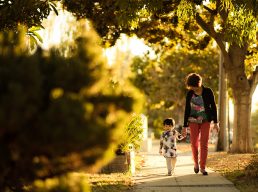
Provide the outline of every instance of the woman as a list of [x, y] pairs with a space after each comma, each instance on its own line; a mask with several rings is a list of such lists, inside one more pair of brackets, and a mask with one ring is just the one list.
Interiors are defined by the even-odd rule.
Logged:
[[[192, 154], [194, 162], [194, 172], [198, 173], [200, 167], [200, 172], [204, 175], [209, 175], [205, 169], [208, 151], [208, 143], [210, 128], [211, 120], [214, 124], [213, 128], [217, 130], [219, 129], [217, 121], [217, 110], [214, 97], [213, 91], [209, 88], [202, 86], [202, 79], [200, 75], [195, 73], [190, 73], [186, 78], [186, 85], [189, 90], [186, 96], [186, 101], [184, 119], [184, 127], [183, 134], [186, 135], [186, 128], [190, 127], [190, 137], [192, 150]], [[198, 155], [199, 137], [200, 135], [200, 165], [198, 159]]]

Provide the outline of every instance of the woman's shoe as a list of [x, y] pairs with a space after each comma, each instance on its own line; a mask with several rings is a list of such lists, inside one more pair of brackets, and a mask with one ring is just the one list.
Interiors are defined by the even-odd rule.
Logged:
[[209, 175], [208, 174], [208, 172], [204, 169], [205, 170], [201, 170], [201, 173], [205, 176]]
[[194, 171], [196, 174], [199, 173], [199, 167], [194, 167]]

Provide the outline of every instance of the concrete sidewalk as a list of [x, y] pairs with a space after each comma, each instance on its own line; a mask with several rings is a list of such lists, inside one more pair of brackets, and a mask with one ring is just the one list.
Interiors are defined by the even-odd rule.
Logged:
[[[146, 153], [141, 153], [141, 155], [144, 155], [145, 165], [140, 171], [136, 172], [134, 178], [135, 182], [135, 186], [133, 192], [191, 192], [239, 192], [232, 183], [217, 173], [216, 173], [209, 169], [206, 169], [210, 175], [204, 177], [201, 173], [195, 174], [193, 170], [193, 164], [190, 151], [186, 152], [180, 151], [180, 145], [185, 148], [185, 144], [178, 144], [178, 154], [177, 163], [174, 176], [167, 176], [166, 163], [164, 157], [158, 154], [158, 141], [153, 142], [152, 152]], [[190, 144], [188, 144], [189, 148], [190, 150]]]

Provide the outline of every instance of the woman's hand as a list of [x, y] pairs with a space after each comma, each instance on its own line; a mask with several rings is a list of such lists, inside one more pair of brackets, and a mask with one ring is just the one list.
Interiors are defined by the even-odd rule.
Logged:
[[182, 130], [182, 136], [185, 137], [187, 136], [187, 131], [188, 127], [183, 127]]

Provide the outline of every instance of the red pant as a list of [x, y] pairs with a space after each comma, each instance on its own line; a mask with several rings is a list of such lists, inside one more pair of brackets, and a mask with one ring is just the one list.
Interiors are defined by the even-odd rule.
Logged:
[[195, 166], [196, 168], [198, 165], [198, 156], [199, 138], [200, 135], [200, 167], [201, 169], [205, 169], [208, 151], [208, 144], [210, 128], [210, 122], [205, 122], [201, 124], [193, 123], [189, 123], [190, 131], [190, 137], [192, 150], [192, 154]]

